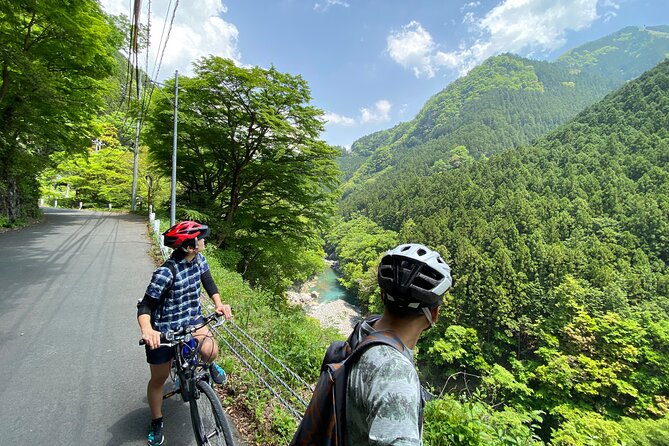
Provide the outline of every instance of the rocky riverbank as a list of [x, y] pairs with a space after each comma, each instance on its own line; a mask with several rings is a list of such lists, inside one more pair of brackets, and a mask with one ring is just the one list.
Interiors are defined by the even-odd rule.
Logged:
[[322, 303], [318, 302], [318, 293], [309, 290], [314, 283], [306, 282], [300, 289], [287, 292], [287, 299], [290, 304], [301, 306], [307, 314], [319, 320], [322, 326], [335, 328], [344, 336], [348, 336], [357, 321], [363, 319], [359, 309], [353, 305], [342, 300], [338, 300]]

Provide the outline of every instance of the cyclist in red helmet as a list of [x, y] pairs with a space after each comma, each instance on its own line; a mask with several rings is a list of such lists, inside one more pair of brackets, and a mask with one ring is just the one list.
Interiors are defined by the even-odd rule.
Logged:
[[[222, 303], [217, 287], [211, 275], [208, 264], [202, 252], [205, 248], [204, 239], [209, 233], [209, 228], [205, 225], [192, 221], [183, 221], [168, 229], [163, 235], [165, 245], [173, 249], [171, 257], [160, 267], [155, 270], [142, 300], [138, 302], [137, 316], [143, 339], [146, 343], [146, 357], [150, 366], [151, 376], [147, 389], [147, 396], [151, 412], [152, 420], [148, 440], [149, 446], [164, 444], [162, 413], [163, 386], [169, 374], [173, 352], [170, 347], [160, 347], [160, 333], [188, 326], [197, 325], [203, 321], [200, 300], [200, 291], [202, 285], [214, 303], [216, 313], [230, 319], [232, 315], [230, 306]], [[218, 353], [218, 345], [206, 325], [195, 332], [202, 359], [211, 364], [210, 369], [212, 379], [218, 384], [223, 384], [225, 376], [224, 372], [214, 361]]]

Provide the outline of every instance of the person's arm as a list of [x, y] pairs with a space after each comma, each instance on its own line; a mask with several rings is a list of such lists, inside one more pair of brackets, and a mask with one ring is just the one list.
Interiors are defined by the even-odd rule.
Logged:
[[160, 344], [160, 332], [154, 330], [151, 324], [151, 313], [158, 304], [158, 300], [146, 294], [143, 299], [137, 303], [137, 319], [142, 334], [142, 338], [151, 350], [152, 349], [158, 348]]
[[201, 280], [203, 287], [214, 303], [215, 307], [215, 312], [219, 315], [223, 315], [228, 320], [232, 319], [232, 314], [230, 305], [222, 304], [219, 292], [209, 269], [206, 269], [201, 275]]
[[142, 334], [142, 338], [148, 347], [152, 349], [158, 348], [160, 344], [160, 332], [153, 329], [151, 322], [151, 317], [152, 313], [160, 303], [162, 295], [174, 278], [170, 269], [163, 266], [156, 269], [146, 290], [143, 299], [138, 301], [137, 306], [137, 318]]

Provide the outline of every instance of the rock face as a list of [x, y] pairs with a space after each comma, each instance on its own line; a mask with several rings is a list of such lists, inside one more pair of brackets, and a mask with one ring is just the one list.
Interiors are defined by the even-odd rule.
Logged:
[[318, 303], [318, 293], [308, 291], [308, 287], [305, 284], [300, 291], [287, 291], [286, 295], [288, 303], [302, 307], [307, 314], [319, 320], [322, 326], [336, 328], [342, 335], [347, 337], [356, 323], [363, 318], [358, 308], [342, 300], [337, 300], [324, 303]]
[[325, 303], [314, 303], [305, 307], [305, 311], [311, 316], [319, 320], [322, 326], [336, 328], [342, 335], [347, 337], [351, 332], [354, 326], [362, 317], [360, 311], [354, 306], [342, 300], [337, 300]]

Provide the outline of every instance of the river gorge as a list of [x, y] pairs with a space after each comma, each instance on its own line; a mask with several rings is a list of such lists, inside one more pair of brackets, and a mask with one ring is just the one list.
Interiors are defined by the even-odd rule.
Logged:
[[307, 314], [319, 320], [322, 326], [335, 328], [345, 337], [349, 335], [354, 325], [362, 316], [359, 309], [347, 295], [346, 291], [339, 283], [331, 262], [328, 262], [326, 268], [319, 274], [296, 290], [287, 291], [287, 297], [289, 302], [304, 308]]

